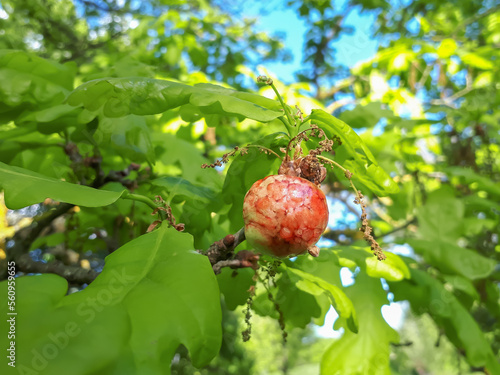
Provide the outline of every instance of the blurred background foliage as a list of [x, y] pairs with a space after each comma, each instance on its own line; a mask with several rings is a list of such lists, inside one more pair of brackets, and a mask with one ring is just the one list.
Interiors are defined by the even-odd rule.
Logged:
[[[194, 237], [196, 248], [205, 248], [234, 229], [229, 221], [242, 210], [227, 196], [237, 196], [263, 173], [272, 173], [272, 158], [261, 155], [249, 160], [257, 167], [247, 171], [245, 185], [222, 190], [226, 171], [200, 170], [199, 165], [212, 161], [228, 150], [283, 130], [278, 120], [266, 124], [219, 115], [202, 115], [188, 105], [154, 116], [96, 117], [63, 104], [64, 98], [78, 85], [97, 78], [138, 76], [193, 83], [213, 83], [274, 98], [271, 88], [256, 86], [258, 71], [271, 75], [289, 106], [298, 105], [306, 115], [314, 108], [321, 108], [346, 122], [358, 132], [377, 160], [399, 186], [399, 192], [382, 198], [361, 186], [369, 202], [369, 217], [382, 247], [401, 255], [405, 265], [373, 275], [375, 268], [336, 246], [364, 246], [355, 219], [360, 213], [341, 174], [330, 173], [323, 186], [339, 216], [324, 235], [324, 246], [331, 248], [336, 268], [314, 268], [313, 274], [332, 278], [331, 283], [341, 286], [340, 269], [347, 266], [354, 274], [354, 285], [346, 288], [360, 316], [360, 325], [371, 324], [367, 335], [345, 332], [342, 338], [321, 338], [311, 321], [322, 326], [329, 301], [280, 284], [275, 297], [282, 293], [302, 303], [299, 309], [282, 302], [290, 341], [284, 347], [277, 322], [256, 297], [252, 341], [242, 343], [243, 309], [252, 276], [241, 271], [235, 280], [225, 271], [218, 277], [227, 308], [223, 310], [223, 344], [219, 356], [206, 368], [195, 370], [184, 347], [178, 350], [172, 363], [172, 374], [317, 374], [321, 366], [323, 374], [498, 374], [500, 345], [500, 247], [499, 243], [500, 223], [500, 8], [495, 1], [468, 0], [451, 2], [421, 0], [405, 1], [351, 0], [341, 4], [326, 0], [293, 0], [277, 2], [276, 11], [292, 9], [307, 28], [301, 66], [290, 85], [280, 83], [280, 72], [265, 70], [266, 63], [290, 61], [291, 52], [282, 35], [264, 32], [257, 27], [258, 18], [248, 18], [241, 10], [244, 2], [220, 0], [121, 0], [1, 0], [0, 21], [0, 161], [72, 182], [97, 181], [100, 173], [120, 173], [134, 191], [149, 196], [160, 194], [171, 204], [176, 217]], [[149, 208], [121, 199], [112, 205], [98, 208], [80, 207], [52, 222], [31, 247], [31, 258], [101, 271], [105, 256], [144, 232], [150, 223]], [[354, 30], [345, 20], [353, 10], [377, 15], [369, 38], [379, 37], [380, 45], [374, 57], [350, 67], [337, 63], [337, 41]], [[44, 211], [44, 204], [10, 212], [0, 205], [0, 248], [5, 257], [9, 236], [30, 224], [31, 218]], [[379, 308], [393, 301], [403, 301], [404, 316], [397, 334], [383, 320]], [[30, 59], [8, 50], [27, 51], [39, 57]], [[411, 275], [390, 280], [393, 270]], [[356, 54], [364, 45], [351, 45], [349, 53]], [[77, 144], [79, 154], [67, 149], [68, 144]], [[86, 166], [77, 157], [86, 156]], [[313, 267], [304, 260], [300, 266]], [[388, 347], [379, 349], [380, 340]]]

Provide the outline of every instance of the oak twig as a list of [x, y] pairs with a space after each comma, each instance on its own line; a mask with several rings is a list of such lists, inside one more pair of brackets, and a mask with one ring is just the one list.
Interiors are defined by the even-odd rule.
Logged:
[[62, 262], [57, 260], [46, 263], [33, 260], [29, 254], [24, 254], [16, 258], [15, 262], [17, 270], [26, 273], [52, 273], [64, 277], [69, 283], [76, 284], [89, 284], [100, 274], [96, 271], [91, 269], [86, 269], [76, 266], [72, 266], [66, 265]]
[[228, 235], [221, 240], [214, 242], [207, 251], [197, 250], [202, 254], [207, 256], [211, 264], [215, 274], [220, 274], [222, 267], [241, 268], [245, 268], [249, 267], [254, 269], [258, 268], [259, 255], [247, 250], [240, 251], [236, 254], [234, 254], [234, 250], [239, 244], [245, 240], [245, 235], [244, 228], [241, 228], [238, 232], [233, 235]]

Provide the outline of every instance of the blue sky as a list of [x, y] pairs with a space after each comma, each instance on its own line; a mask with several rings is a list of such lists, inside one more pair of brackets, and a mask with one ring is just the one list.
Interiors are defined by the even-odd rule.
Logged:
[[[285, 0], [268, 0], [265, 13], [260, 10], [264, 2], [256, 2], [244, 11], [244, 16], [257, 17], [259, 29], [270, 33], [281, 32], [286, 35], [285, 39], [286, 47], [293, 53], [293, 61], [286, 63], [280, 62], [266, 63], [266, 68], [277, 74], [282, 82], [289, 83], [294, 81], [293, 73], [301, 68], [302, 52], [304, 44], [304, 36], [306, 32], [306, 27], [303, 21], [298, 18], [296, 11], [284, 6]], [[337, 52], [335, 56], [338, 63], [351, 67], [360, 61], [364, 61], [374, 55], [378, 46], [378, 41], [372, 38], [371, 30], [376, 17], [374, 13], [360, 13], [359, 8], [355, 8], [344, 21], [345, 25], [353, 26], [355, 32], [351, 35], [344, 35], [333, 44]], [[342, 10], [346, 1], [335, 1], [336, 7]]]

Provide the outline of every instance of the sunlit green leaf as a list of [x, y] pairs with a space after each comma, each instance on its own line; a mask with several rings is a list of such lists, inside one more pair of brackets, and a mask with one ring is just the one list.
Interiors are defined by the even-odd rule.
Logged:
[[411, 269], [411, 280], [390, 284], [391, 289], [394, 293], [396, 300], [408, 299], [414, 311], [420, 314], [426, 312], [430, 314], [436, 322], [440, 323], [449, 339], [458, 347], [463, 348], [470, 364], [477, 367], [486, 367], [490, 373], [500, 373], [500, 366], [483, 334], [474, 319], [460, 303], [440, 282], [423, 271]]
[[347, 326], [351, 331], [356, 332], [358, 331], [358, 320], [352, 303], [342, 290], [338, 287], [316, 276], [298, 269], [282, 265], [288, 273], [294, 274], [300, 278], [301, 280], [297, 282], [297, 287], [302, 290], [314, 295], [318, 295], [326, 293], [332, 305], [340, 316], [347, 322]]
[[[301, 278], [293, 273], [287, 272], [283, 272], [276, 282], [276, 288], [270, 291], [273, 295], [273, 299], [279, 306], [279, 308], [282, 313], [287, 326], [304, 328], [311, 323], [311, 319], [319, 318], [322, 313], [317, 297], [323, 294], [323, 289], [316, 293], [311, 293], [311, 291], [300, 287]], [[279, 319], [279, 314], [273, 301], [270, 301], [267, 290], [261, 290], [255, 299], [252, 308], [260, 315], [265, 316], [269, 316], [275, 319]], [[262, 284], [258, 284], [258, 288]]]
[[253, 277], [254, 271], [248, 268], [237, 270], [233, 270], [229, 268], [223, 268], [221, 272], [217, 277], [218, 284], [221, 292], [224, 296], [225, 303], [228, 309], [234, 310], [239, 306], [244, 305], [247, 301], [249, 297], [249, 287], [254, 284]]
[[4, 188], [6, 205], [12, 209], [17, 209], [41, 202], [48, 198], [62, 202], [91, 207], [105, 206], [111, 204], [121, 197], [125, 189], [121, 192], [107, 191], [70, 183], [45, 176], [23, 168], [9, 166], [0, 162], [0, 186]]
[[166, 189], [169, 195], [169, 198], [178, 197], [182, 198], [184, 200], [192, 200], [197, 199], [207, 203], [216, 198], [215, 192], [211, 189], [205, 186], [196, 185], [192, 183], [187, 180], [177, 177], [162, 177], [152, 181], [151, 183], [156, 186], [161, 187]]
[[[92, 284], [82, 291], [66, 296], [67, 284], [61, 277], [53, 275], [34, 276], [16, 279], [17, 290], [25, 297], [19, 299], [16, 308], [20, 311], [16, 334], [17, 350], [16, 364], [19, 368], [36, 370], [41, 374], [109, 374], [114, 367], [119, 369], [123, 360], [130, 373], [167, 374], [176, 349], [182, 344], [188, 348], [193, 362], [196, 366], [204, 366], [217, 354], [221, 343], [221, 312], [217, 283], [207, 257], [193, 251], [192, 237], [163, 225], [160, 229], [131, 241], [106, 258], [106, 264], [102, 272]], [[7, 281], [0, 283], [3, 294], [7, 292]], [[1, 308], [5, 312], [7, 299], [3, 299]], [[4, 318], [0, 326], [5, 329], [7, 323]], [[85, 367], [81, 361], [81, 357], [85, 357]]]
[[357, 106], [351, 110], [342, 112], [339, 119], [349, 124], [353, 128], [369, 128], [373, 127], [383, 118], [390, 118], [394, 117], [393, 112], [387, 109], [385, 109], [381, 103], [372, 102], [364, 106]]
[[487, 258], [472, 250], [441, 241], [429, 241], [425, 240], [409, 239], [408, 243], [414, 248], [417, 253], [422, 254], [425, 260], [443, 272], [461, 275], [470, 279], [479, 279], [484, 278], [491, 274], [495, 268], [496, 264], [495, 260]]
[[139, 115], [146, 115], [157, 114], [187, 104], [191, 104], [197, 108], [204, 114], [219, 114], [268, 122], [282, 115], [282, 112], [277, 111], [275, 102], [269, 99], [262, 98], [257, 99], [255, 95], [243, 93], [209, 84], [191, 86], [175, 82], [146, 78], [132, 77], [130, 78], [115, 78], [99, 79], [85, 83], [72, 92], [67, 100], [70, 105], [77, 106], [82, 106], [90, 111], [97, 111], [101, 109], [106, 117], [122, 117], [130, 114]]
[[399, 189], [397, 185], [390, 177], [377, 163], [369, 149], [365, 145], [359, 136], [355, 133], [353, 129], [343, 122], [321, 110], [313, 110], [310, 116], [310, 120], [314, 123], [316, 123], [331, 136], [335, 135], [339, 137], [342, 142], [341, 147], [337, 148], [335, 160], [345, 168], [349, 170], [353, 173], [353, 180], [361, 182], [377, 195], [383, 196], [394, 193], [398, 193]]
[[55, 62], [41, 58], [35, 55], [23, 51], [9, 50], [0, 50], [0, 102], [7, 104], [10, 108], [22, 105], [24, 103], [29, 103], [35, 106], [39, 104], [46, 104], [54, 100], [58, 102], [62, 101], [67, 93], [72, 89], [74, 76], [75, 71], [72, 66], [59, 64]]
[[386, 293], [379, 282], [375, 282], [361, 273], [357, 277], [354, 285], [346, 288], [346, 294], [351, 300], [357, 312], [359, 324], [359, 332], [356, 334], [347, 330], [343, 336], [326, 350], [321, 361], [321, 374], [328, 375], [332, 374], [353, 375], [386, 375], [390, 374], [389, 365], [390, 342], [395, 343], [399, 341], [399, 337], [396, 331], [387, 324], [381, 314], [381, 307], [388, 303]]
[[455, 199], [452, 189], [448, 187], [443, 188], [430, 193], [424, 206], [420, 207], [417, 214], [419, 226], [419, 232], [424, 239], [442, 242], [456, 243], [457, 238], [459, 237], [463, 229], [463, 224], [461, 220], [464, 215], [464, 204], [459, 200]]
[[388, 251], [383, 252], [387, 258], [383, 261], [379, 261], [368, 248], [364, 248], [351, 246], [339, 246], [331, 249], [332, 250], [324, 249], [321, 252], [331, 251], [337, 255], [339, 264], [350, 268], [358, 266], [371, 277], [382, 278], [392, 281], [398, 281], [410, 277], [409, 269], [403, 260], [399, 256]]

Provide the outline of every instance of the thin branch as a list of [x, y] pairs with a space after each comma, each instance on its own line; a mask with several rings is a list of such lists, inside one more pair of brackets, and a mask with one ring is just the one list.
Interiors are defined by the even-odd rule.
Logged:
[[74, 205], [66, 203], [61, 203], [56, 206], [51, 207], [47, 212], [32, 221], [31, 225], [16, 232], [10, 240], [13, 241], [12, 247], [6, 249], [6, 258], [0, 262], [0, 280], [6, 279], [7, 275], [7, 265], [9, 261], [17, 261], [17, 259], [28, 252], [31, 246], [31, 245], [40, 234], [53, 220], [69, 211]]
[[66, 279], [69, 283], [82, 285], [83, 284], [90, 284], [97, 277], [99, 273], [91, 269], [86, 269], [76, 266], [69, 266], [58, 260], [46, 263], [33, 260], [29, 254], [23, 254], [16, 258], [15, 263], [17, 270], [26, 273], [51, 273], [59, 275]]
[[431, 65], [427, 65], [423, 73], [422, 74], [421, 78], [418, 83], [418, 87], [422, 88], [425, 84], [425, 83], [431, 72], [434, 66], [432, 63]]
[[355, 82], [356, 78], [357, 77], [352, 77], [352, 76], [348, 78], [343, 82], [329, 90], [325, 92], [321, 92], [321, 94], [317, 96], [317, 99], [322, 100], [328, 99], [338, 92], [351, 85]]
[[407, 342], [397, 343], [392, 343], [390, 344], [394, 347], [408, 347], [413, 345], [413, 342], [411, 341], [405, 341]]
[[467, 19], [463, 22], [457, 27], [456, 27], [455, 31], [452, 36], [452, 38], [456, 38], [457, 34], [460, 30], [464, 30], [467, 26], [483, 18], [500, 10], [500, 5], [491, 8], [480, 14], [476, 14], [473, 16]]
[[401, 230], [405, 229], [409, 226], [417, 222], [417, 220], [416, 218], [412, 218], [414, 219], [410, 220], [404, 224], [378, 236], [374, 235], [372, 236], [375, 238], [382, 238], [392, 234]]
[[207, 256], [212, 266], [220, 261], [229, 259], [233, 254], [234, 249], [242, 242], [245, 240], [245, 235], [244, 228], [241, 228], [238, 232], [233, 235], [228, 235], [221, 240], [214, 242], [209, 248], [206, 252], [201, 250], [199, 252]]
[[347, 229], [345, 230], [328, 230], [321, 236], [324, 238], [332, 240], [342, 245], [348, 245], [353, 241], [347, 240], [341, 240], [340, 236], [344, 236], [348, 239], [355, 239], [356, 235], [360, 234], [358, 229]]
[[348, 199], [352, 198], [350, 194], [344, 198], [339, 195], [335, 195], [335, 198], [341, 201], [346, 207], [349, 211], [350, 212], [356, 216], [357, 216], [360, 214], [359, 210], [356, 209], [356, 206], [352, 205]]
[[231, 259], [220, 261], [213, 265], [213, 270], [215, 274], [219, 274], [224, 267], [229, 267], [233, 269], [242, 268], [249, 268], [256, 269], [260, 266], [258, 265], [259, 255], [247, 250], [242, 250], [236, 254], [234, 259]]
[[356, 103], [357, 101], [356, 99], [350, 98], [343, 98], [332, 103], [326, 107], [326, 112], [331, 113], [340, 108], [347, 105]]
[[154, 210], [158, 210], [158, 205], [154, 203], [154, 201], [147, 197], [139, 194], [135, 194], [129, 193], [125, 191], [121, 198], [124, 199], [133, 200], [141, 202], [147, 205]]
[[466, 76], [466, 87], [463, 89], [448, 97], [443, 97], [445, 98], [432, 100], [431, 99], [430, 103], [436, 105], [444, 105], [448, 106], [452, 108], [456, 108], [453, 106], [453, 102], [459, 98], [464, 96], [473, 90], [474, 90], [473, 84], [469, 73]]
[[[257, 82], [261, 82], [266, 84], [270, 86], [275, 93], [284, 111], [289, 124], [289, 128], [287, 125], [288, 132], [289, 130], [289, 135], [292, 136], [291, 130], [296, 126], [296, 122], [292, 120], [292, 115], [289, 110], [287, 106], [284, 102], [279, 92], [274, 84], [272, 79], [268, 77], [264, 76], [261, 76], [257, 77]], [[282, 122], [286, 124], [283, 119]]]
[[467, 94], [473, 90], [474, 90], [474, 87], [470, 86], [468, 86], [463, 89], [452, 95], [453, 96], [446, 97], [442, 99], [435, 99], [430, 101], [431, 104], [436, 105], [445, 105], [454, 108], [453, 103], [455, 100]]

